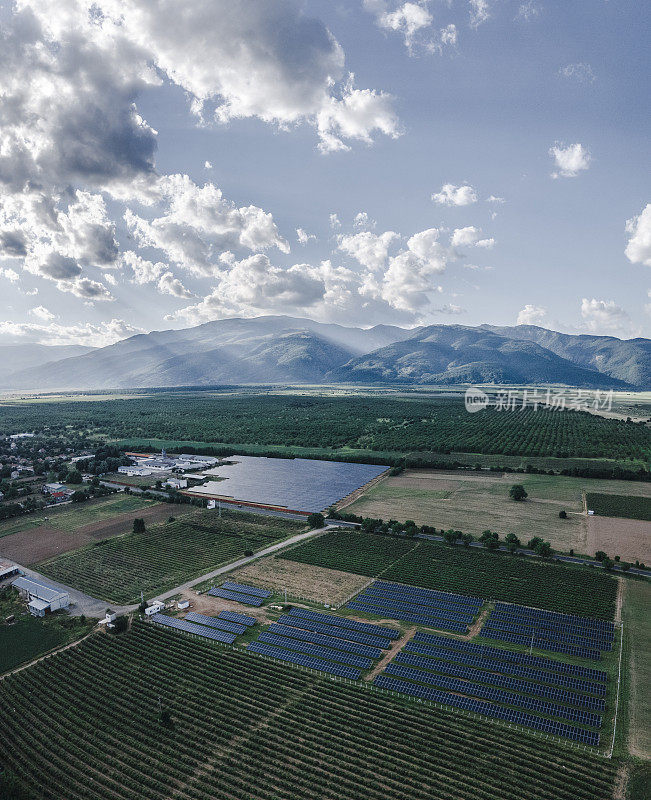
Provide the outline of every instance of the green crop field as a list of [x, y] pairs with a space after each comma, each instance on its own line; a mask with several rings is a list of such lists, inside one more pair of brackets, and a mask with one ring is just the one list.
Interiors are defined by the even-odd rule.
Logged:
[[[604, 800], [612, 795], [618, 763], [497, 725], [402, 700], [360, 685], [346, 685], [249, 654], [137, 622], [130, 632], [117, 636], [96, 636], [0, 683], [0, 761], [32, 791], [35, 800], [168, 800], [287, 800], [387, 800]], [[161, 723], [159, 708], [169, 715], [168, 725]]]
[[282, 556], [291, 560], [351, 572], [422, 587], [539, 607], [566, 613], [613, 619], [617, 586], [615, 578], [593, 569], [568, 567], [542, 561], [427, 541], [398, 539], [350, 531], [333, 531], [314, 541], [301, 545]]
[[213, 512], [197, 510], [171, 522], [153, 524], [143, 533], [132, 533], [95, 543], [38, 564], [39, 571], [53, 579], [75, 587], [87, 593], [115, 603], [138, 602], [142, 590], [146, 596], [169, 589], [191, 578], [244, 555], [245, 551], [258, 549], [305, 529], [304, 523], [272, 517], [234, 512], [222, 512], [221, 518]]
[[647, 521], [651, 521], [651, 497], [612, 494], [604, 493], [587, 493], [586, 498], [587, 508], [593, 510], [596, 515]]

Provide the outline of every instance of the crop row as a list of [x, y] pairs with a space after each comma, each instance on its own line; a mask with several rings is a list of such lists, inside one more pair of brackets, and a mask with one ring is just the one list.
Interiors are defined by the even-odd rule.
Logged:
[[[271, 797], [291, 797], [301, 800], [339, 800], [363, 795], [371, 800], [424, 800], [433, 796], [446, 800], [519, 800], [523, 797], [550, 800], [598, 800], [611, 794], [616, 764], [499, 726], [397, 700], [373, 689], [331, 681], [242, 652], [138, 622], [130, 632], [117, 637], [95, 636], [0, 683], [0, 760], [27, 783], [38, 799], [95, 800], [161, 800], [172, 795], [180, 800], [267, 800]], [[163, 708], [172, 720], [165, 728], [158, 717]]]

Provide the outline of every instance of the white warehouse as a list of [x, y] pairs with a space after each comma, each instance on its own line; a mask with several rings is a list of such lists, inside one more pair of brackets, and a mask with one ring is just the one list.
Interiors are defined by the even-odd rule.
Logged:
[[30, 578], [22, 576], [15, 580], [12, 584], [20, 593], [21, 597], [28, 600], [28, 608], [31, 615], [43, 617], [48, 612], [69, 608], [70, 600], [69, 593]]

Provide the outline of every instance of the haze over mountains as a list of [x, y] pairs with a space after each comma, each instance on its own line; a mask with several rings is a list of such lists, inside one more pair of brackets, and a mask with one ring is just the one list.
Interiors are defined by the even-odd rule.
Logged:
[[562, 334], [535, 326], [496, 327], [492, 326], [432, 325], [414, 329], [385, 326], [362, 329], [282, 316], [266, 316], [250, 319], [239, 318], [220, 320], [181, 330], [158, 331], [134, 336], [103, 348], [61, 348], [38, 345], [9, 345], [1, 347], [0, 388], [7, 390], [109, 389], [118, 388], [193, 386], [244, 383], [388, 383], [408, 385], [475, 383], [536, 384], [560, 383], [589, 388], [651, 388], [651, 339], [620, 340], [614, 337]]

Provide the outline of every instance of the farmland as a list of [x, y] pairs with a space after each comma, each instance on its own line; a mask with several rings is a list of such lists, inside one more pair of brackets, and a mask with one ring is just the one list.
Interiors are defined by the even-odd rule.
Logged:
[[608, 517], [617, 517], [647, 521], [651, 521], [651, 496], [636, 496], [611, 494], [587, 493], [586, 498], [587, 507], [597, 515]]
[[[302, 800], [340, 800], [359, 796], [361, 786], [367, 800], [429, 800], [433, 797], [460, 800], [599, 800], [611, 796], [618, 764], [498, 725], [403, 701], [371, 689], [333, 682], [250, 655], [136, 622], [133, 630], [119, 637], [97, 636], [0, 684], [0, 724], [6, 734], [0, 741], [0, 759], [14, 774], [26, 781], [38, 800], [64, 797], [68, 800], [192, 799], [265, 800], [275, 797]], [[166, 727], [160, 721], [159, 704], [170, 716]]]
[[[535, 535], [548, 540], [555, 549], [593, 555], [599, 548], [628, 560], [651, 561], [648, 538], [637, 535], [623, 519], [609, 521], [609, 542], [598, 544], [592, 533], [593, 519], [585, 516], [583, 495], [603, 497], [602, 507], [609, 508], [617, 501], [617, 494], [605, 494], [624, 492], [628, 495], [627, 508], [649, 508], [651, 501], [651, 486], [645, 482], [636, 483], [551, 475], [520, 475], [516, 477], [508, 473], [419, 470], [407, 470], [401, 475], [389, 477], [367, 491], [344, 510], [365, 517], [406, 520], [411, 519], [417, 523], [458, 530], [478, 536], [486, 527], [503, 535], [513, 533], [525, 543]], [[509, 487], [515, 482], [524, 485], [529, 496], [525, 503], [514, 503], [508, 496]], [[559, 519], [559, 511], [566, 511], [567, 519]]]
[[87, 593], [115, 603], [131, 603], [139, 600], [141, 590], [147, 596], [173, 587], [193, 577], [244, 555], [245, 551], [258, 549], [304, 529], [303, 523], [272, 517], [223, 511], [221, 519], [213, 512], [194, 510], [177, 519], [152, 525], [142, 533], [131, 533], [98, 542], [43, 562], [38, 567], [39, 571], [53, 579], [75, 587]]
[[400, 539], [356, 532], [336, 531], [289, 551], [285, 557], [296, 561], [375, 577], [381, 575], [383, 579], [433, 589], [501, 600], [568, 613], [612, 619], [614, 615], [617, 581], [608, 575], [590, 569], [567, 567], [556, 564], [426, 541]]

